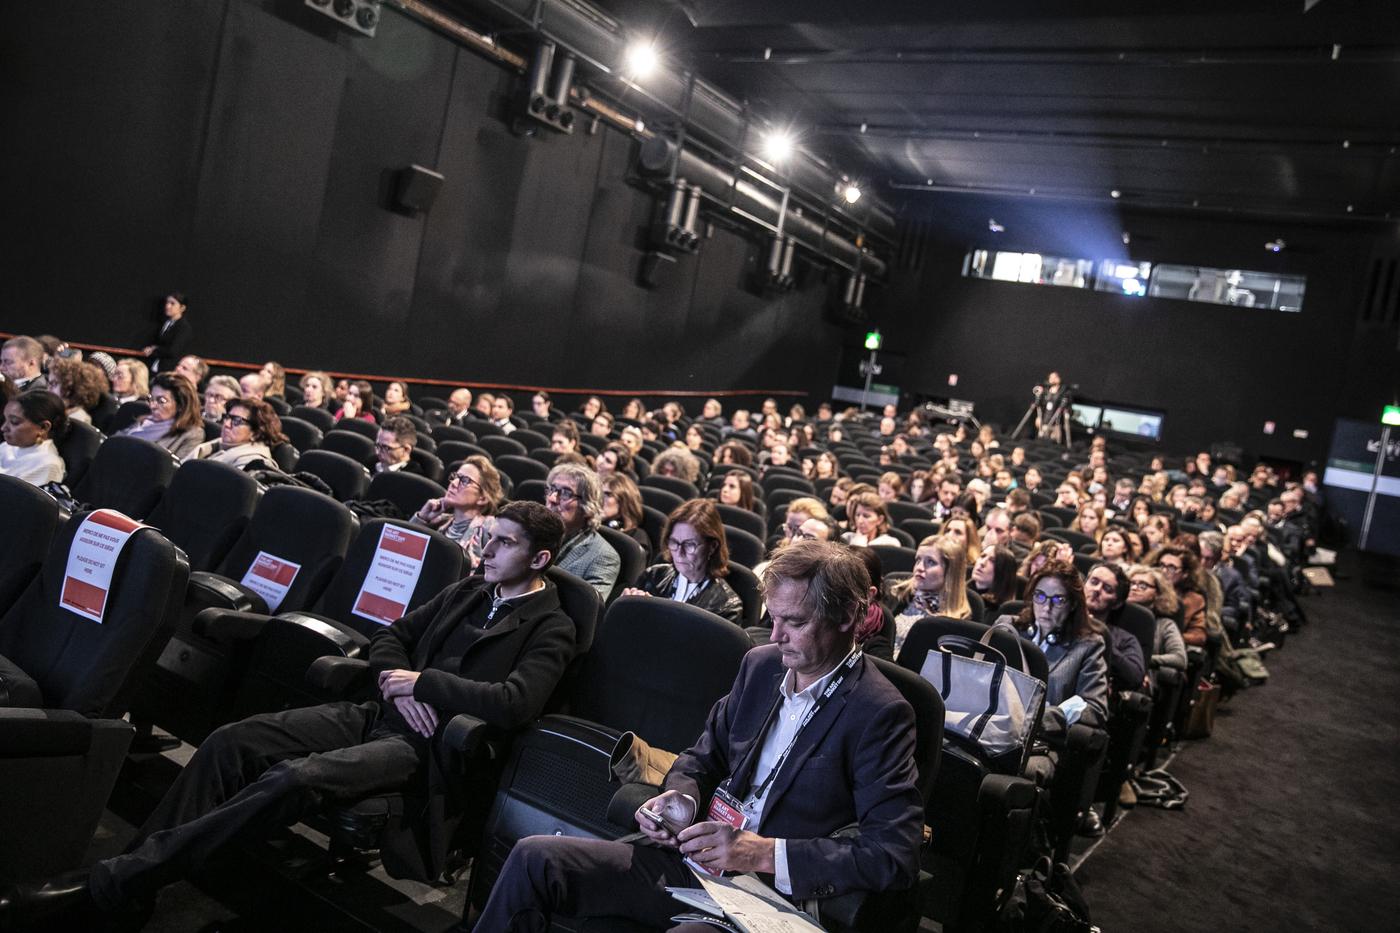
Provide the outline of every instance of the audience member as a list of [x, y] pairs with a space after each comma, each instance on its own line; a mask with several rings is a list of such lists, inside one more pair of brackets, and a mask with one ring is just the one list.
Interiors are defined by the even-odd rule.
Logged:
[[241, 390], [236, 380], [225, 374], [211, 377], [203, 393], [204, 404], [202, 410], [203, 419], [206, 423], [220, 424], [228, 403], [241, 396]]
[[221, 420], [221, 432], [219, 438], [201, 444], [192, 454], [192, 459], [206, 459], [229, 464], [241, 469], [260, 462], [270, 467], [276, 467], [271, 448], [287, 440], [281, 431], [280, 418], [267, 402], [253, 399], [238, 399], [229, 403]]
[[713, 502], [707, 499], [690, 499], [670, 513], [662, 533], [660, 556], [663, 562], [649, 567], [633, 587], [624, 590], [624, 595], [642, 595], [663, 597], [697, 606], [738, 625], [743, 623], [743, 606], [740, 598], [724, 579], [728, 574], [728, 552], [723, 523]]
[[207, 363], [197, 355], [186, 355], [181, 357], [174, 370], [178, 374], [182, 375], [198, 387], [203, 385], [205, 380], [209, 375], [210, 369]]
[[135, 401], [146, 401], [150, 394], [150, 382], [148, 368], [144, 362], [133, 358], [124, 358], [117, 362], [111, 381], [112, 395], [119, 405]]
[[150, 362], [151, 373], [173, 370], [194, 335], [186, 316], [188, 309], [188, 299], [182, 292], [176, 291], [167, 295], [164, 301], [164, 319], [155, 333], [151, 344], [144, 347], [142, 353]]
[[101, 370], [92, 364], [60, 357], [53, 361], [47, 374], [47, 384], [50, 392], [56, 395], [64, 402], [68, 419], [72, 421], [92, 422], [91, 412], [98, 404], [107, 390], [106, 379]]
[[334, 382], [327, 372], [319, 371], [309, 371], [302, 375], [299, 381], [299, 386], [303, 395], [301, 404], [308, 407], [329, 410], [334, 396]]
[[8, 383], [21, 392], [33, 387], [43, 387], [42, 377], [43, 347], [39, 342], [30, 337], [23, 335], [10, 338], [0, 345], [0, 372]]
[[900, 541], [889, 533], [890, 525], [888, 514], [883, 502], [876, 493], [862, 493], [849, 500], [846, 506], [848, 521], [853, 528], [841, 537], [844, 543], [857, 546], [900, 546]]
[[602, 524], [626, 534], [638, 543], [649, 561], [655, 552], [650, 536], [643, 526], [644, 514], [640, 490], [631, 478], [620, 472], [601, 477]]
[[67, 416], [61, 399], [49, 392], [35, 389], [15, 396], [4, 404], [3, 441], [0, 445], [0, 473], [39, 486], [64, 481], [66, 466], [56, 447], [55, 439], [62, 439], [68, 431]]
[[161, 373], [156, 375], [150, 391], [150, 413], [142, 416], [119, 434], [150, 441], [165, 449], [178, 459], [188, 459], [205, 440], [204, 426], [196, 388], [184, 377], [174, 373]]
[[966, 595], [967, 568], [965, 551], [955, 539], [931, 535], [919, 542], [911, 578], [892, 586], [891, 595], [897, 602], [894, 614], [896, 629], [893, 653], [897, 659], [903, 643], [914, 623], [923, 617], [938, 616], [959, 619], [971, 618], [971, 608]]
[[473, 571], [479, 568], [494, 526], [494, 518], [505, 500], [499, 473], [488, 458], [480, 455], [470, 455], [462, 462], [451, 476], [444, 497], [428, 499], [412, 518], [413, 522], [430, 526], [442, 532], [450, 539], [459, 543], [465, 553], [469, 569]]
[[560, 568], [577, 576], [591, 584], [605, 601], [609, 596], [619, 573], [621, 562], [617, 554], [596, 530], [602, 519], [601, 493], [597, 474], [583, 466], [565, 463], [553, 466], [546, 479], [546, 506], [561, 518], [564, 526], [564, 539], [556, 560]]
[[417, 462], [412, 459], [412, 452], [417, 442], [417, 431], [415, 425], [406, 416], [388, 416], [379, 429], [374, 446], [377, 460], [374, 466], [374, 473], [401, 472], [422, 475], [422, 469]]

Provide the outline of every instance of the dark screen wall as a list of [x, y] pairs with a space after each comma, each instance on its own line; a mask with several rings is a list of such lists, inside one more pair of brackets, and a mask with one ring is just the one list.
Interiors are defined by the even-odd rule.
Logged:
[[[1373, 256], [1400, 255], [1395, 229], [1361, 225], [1306, 225], [1086, 208], [1045, 202], [1006, 203], [949, 196], [923, 204], [928, 236], [917, 270], [906, 272], [883, 298], [887, 348], [908, 354], [904, 390], [974, 400], [980, 417], [1013, 427], [1029, 403], [1031, 387], [1055, 368], [1093, 399], [1166, 410], [1162, 447], [1177, 453], [1228, 440], [1242, 445], [1249, 454], [1301, 461], [1323, 458], [1336, 416], [1378, 420], [1381, 406], [1400, 390], [1400, 361], [1394, 326], [1372, 329], [1357, 320]], [[973, 247], [1029, 251], [1069, 257], [1130, 256], [1135, 259], [1307, 275], [1307, 293], [1301, 314], [964, 278], [963, 259]], [[1289, 246], [1282, 254], [1267, 253], [1263, 244], [1281, 235]], [[988, 232], [991, 217], [1007, 228], [1001, 235]], [[1277, 422], [1274, 436], [1263, 434], [1265, 420]], [[1118, 238], [1129, 230], [1132, 245], [1125, 250]], [[1293, 438], [1293, 430], [1306, 430], [1307, 439]], [[951, 373], [959, 375], [957, 387], [947, 385]]]
[[[780, 299], [759, 298], [744, 287], [757, 259], [757, 246], [727, 229], [714, 229], [697, 256], [681, 258], [652, 290], [637, 285], [641, 232], [652, 216], [653, 198], [626, 182], [633, 143], [606, 128], [528, 139], [512, 134], [504, 117], [520, 79], [387, 7], [376, 38], [360, 38], [294, 0], [193, 0], [176, 4], [37, 3], [9, 10], [0, 48], [0, 176], [5, 179], [7, 220], [0, 263], [0, 330], [58, 333], [73, 340], [140, 346], [154, 322], [158, 297], [177, 287], [190, 293], [196, 353], [223, 358], [379, 374], [604, 389], [793, 389], [825, 395], [839, 356], [841, 329], [821, 321], [825, 290], [819, 280]], [[393, 172], [414, 162], [447, 176], [429, 214], [413, 218], [385, 209]]]

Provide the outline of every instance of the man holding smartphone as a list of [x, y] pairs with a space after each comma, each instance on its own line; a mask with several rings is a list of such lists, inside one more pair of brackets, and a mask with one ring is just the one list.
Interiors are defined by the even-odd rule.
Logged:
[[[854, 630], [868, 599], [869, 577], [863, 562], [848, 548], [821, 541], [796, 541], [777, 552], [763, 574], [764, 593], [773, 622], [772, 643], [747, 654], [730, 694], [715, 703], [701, 737], [673, 763], [660, 792], [635, 813], [641, 836], [635, 843], [540, 835], [519, 841], [508, 859], [476, 926], [481, 931], [547, 931], [551, 916], [623, 917], [664, 928], [680, 907], [664, 887], [696, 885], [690, 866], [709, 873], [754, 872], [793, 900], [830, 897], [852, 891], [896, 890], [911, 887], [917, 875], [924, 806], [915, 784], [913, 709], [854, 644]], [[860, 832], [835, 838], [831, 834], [854, 823]]]

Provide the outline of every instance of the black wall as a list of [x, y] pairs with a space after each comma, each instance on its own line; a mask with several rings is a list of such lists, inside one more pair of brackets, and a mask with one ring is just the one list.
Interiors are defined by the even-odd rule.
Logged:
[[[1400, 391], [1400, 360], [1394, 327], [1369, 327], [1357, 319], [1374, 255], [1400, 256], [1396, 230], [1356, 225], [1316, 226], [1072, 207], [1048, 202], [995, 203], [958, 196], [926, 201], [918, 215], [928, 242], [915, 254], [922, 267], [906, 273], [884, 297], [883, 316], [888, 348], [909, 354], [904, 390], [974, 400], [982, 417], [1013, 427], [1028, 405], [1030, 388], [1054, 367], [1094, 399], [1165, 409], [1163, 448], [1185, 452], [1222, 439], [1236, 441], [1252, 454], [1302, 461], [1324, 457], [1334, 420], [1339, 414], [1378, 421], [1380, 408]], [[1095, 259], [1126, 255], [1136, 259], [1307, 275], [1304, 310], [1291, 313], [963, 278], [963, 257], [974, 246]], [[1281, 235], [1290, 246], [1280, 255], [1265, 251], [1264, 244]], [[1007, 230], [991, 235], [987, 221], [994, 216]], [[1273, 437], [1262, 433], [1266, 419], [1278, 423]], [[1119, 238], [1126, 229], [1133, 241], [1125, 250]], [[960, 376], [956, 389], [947, 385], [950, 372]], [[1309, 431], [1308, 439], [1294, 439], [1295, 428]]]
[[[55, 2], [9, 8], [0, 48], [0, 178], [4, 178], [6, 224], [0, 251], [0, 330], [58, 333], [73, 340], [140, 346], [166, 290], [188, 291], [198, 353], [221, 358], [392, 375], [615, 389], [793, 389], [826, 394], [839, 356], [841, 330], [821, 320], [825, 289], [819, 280], [779, 300], [762, 299], [743, 288], [757, 261], [757, 246], [722, 228], [668, 271], [655, 291], [637, 286], [640, 230], [651, 220], [652, 197], [626, 183], [632, 141], [607, 129], [527, 139], [512, 135], [503, 116], [520, 79], [387, 7], [375, 39], [356, 36], [295, 0], [189, 0], [179, 3], [106, 4]], [[408, 217], [385, 209], [392, 173], [412, 162], [438, 169], [447, 179], [427, 217]]]

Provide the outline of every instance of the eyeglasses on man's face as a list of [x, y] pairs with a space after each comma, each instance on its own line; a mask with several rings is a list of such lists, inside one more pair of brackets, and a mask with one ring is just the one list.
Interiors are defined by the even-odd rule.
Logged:
[[376, 442], [374, 447], [377, 452], [386, 453], [403, 449], [404, 445], [398, 444], [388, 444]]
[[547, 485], [545, 489], [546, 498], [554, 498], [561, 503], [568, 503], [579, 499], [578, 493], [570, 487], [557, 485]]

